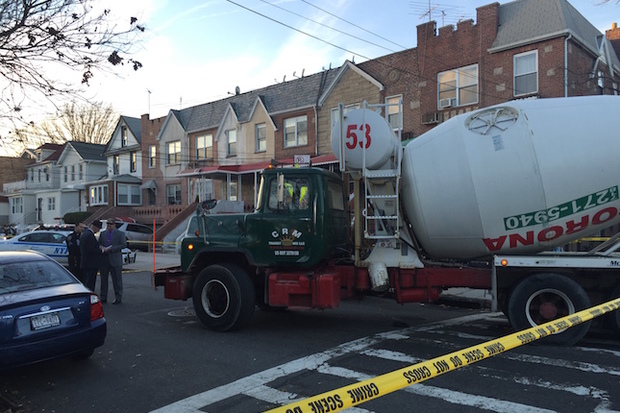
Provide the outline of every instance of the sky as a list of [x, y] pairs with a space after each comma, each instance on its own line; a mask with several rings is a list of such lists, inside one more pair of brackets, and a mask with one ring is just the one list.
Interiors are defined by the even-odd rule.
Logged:
[[[144, 67], [137, 71], [123, 70], [119, 76], [97, 73], [86, 93], [91, 100], [111, 103], [120, 114], [135, 117], [149, 112], [151, 118], [165, 116], [170, 109], [180, 109], [225, 98], [239, 87], [241, 93], [341, 65], [347, 59], [359, 62], [411, 48], [416, 47], [416, 26], [429, 20], [429, 3], [432, 17], [441, 26], [476, 17], [476, 8], [491, 3], [493, 0], [448, 0], [444, 2], [406, 0], [118, 0], [105, 0], [111, 9], [124, 15], [136, 16], [147, 29], [141, 43], [135, 48], [133, 57], [143, 63]], [[603, 33], [615, 22], [620, 23], [620, 4], [615, 0], [602, 4], [605, 0], [569, 0], [573, 6]]]

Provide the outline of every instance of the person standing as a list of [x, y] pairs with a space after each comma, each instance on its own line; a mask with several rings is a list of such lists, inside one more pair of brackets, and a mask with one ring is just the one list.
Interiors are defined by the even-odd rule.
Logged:
[[92, 291], [95, 292], [96, 279], [98, 270], [99, 270], [101, 258], [101, 249], [95, 235], [100, 229], [102, 225], [100, 220], [96, 220], [89, 226], [91, 228], [85, 227], [80, 237], [80, 257], [81, 255], [80, 267], [82, 270], [83, 284]]
[[107, 302], [108, 288], [108, 276], [111, 275], [115, 296], [114, 304], [120, 304], [122, 300], [123, 285], [122, 282], [122, 249], [126, 248], [127, 243], [125, 233], [117, 229], [115, 223], [114, 219], [108, 219], [106, 229], [100, 234], [99, 241], [102, 253], [101, 270], [101, 292], [100, 297], [103, 302]]
[[68, 263], [69, 269], [74, 276], [83, 282], [82, 274], [80, 266], [80, 249], [79, 242], [80, 236], [84, 229], [84, 224], [80, 222], [75, 227], [73, 232], [68, 235], [65, 241], [67, 245], [68, 253]]

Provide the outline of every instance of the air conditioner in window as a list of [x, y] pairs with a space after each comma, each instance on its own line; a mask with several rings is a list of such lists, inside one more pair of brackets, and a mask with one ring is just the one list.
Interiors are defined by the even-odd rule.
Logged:
[[440, 109], [449, 108], [456, 105], [456, 99], [454, 98], [445, 98], [447, 99], [443, 99], [439, 100], [439, 105], [438, 105]]

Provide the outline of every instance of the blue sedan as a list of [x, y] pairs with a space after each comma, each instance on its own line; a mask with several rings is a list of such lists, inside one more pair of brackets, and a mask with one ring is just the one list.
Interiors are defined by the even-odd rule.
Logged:
[[76, 358], [88, 358], [94, 353], [94, 349], [104, 344], [107, 331], [103, 308], [98, 296], [86, 288], [66, 269], [48, 256], [32, 251], [0, 251], [0, 370], [51, 359], [72, 356]]

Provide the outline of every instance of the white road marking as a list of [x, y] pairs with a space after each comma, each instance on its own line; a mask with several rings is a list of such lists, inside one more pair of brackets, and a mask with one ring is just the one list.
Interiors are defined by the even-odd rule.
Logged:
[[[284, 405], [306, 397], [272, 388], [266, 385], [275, 380], [304, 370], [317, 372], [360, 381], [371, 377], [363, 373], [339, 367], [329, 366], [328, 360], [350, 353], [355, 353], [407, 363], [414, 364], [425, 360], [394, 351], [370, 348], [384, 341], [392, 341], [409, 339], [417, 332], [428, 332], [473, 321], [488, 320], [495, 318], [502, 313], [481, 313], [420, 326], [380, 333], [343, 344], [328, 350], [301, 358], [254, 374], [176, 402], [153, 411], [152, 413], [204, 413], [213, 404], [234, 396], [242, 394], [276, 405]], [[552, 413], [552, 410], [486, 397], [420, 384], [402, 389], [408, 393], [440, 399], [453, 404], [474, 407], [499, 412], [511, 411], [517, 413]], [[595, 364], [553, 359], [536, 356], [504, 353], [500, 356], [522, 362], [531, 362], [590, 372], [620, 375], [620, 370], [612, 368], [604, 368]], [[594, 413], [620, 413], [616, 411], [609, 410], [610, 404], [607, 393], [599, 389], [557, 384], [531, 382], [526, 378], [512, 380], [525, 385], [531, 385], [565, 391], [574, 394], [592, 397], [601, 400]], [[447, 341], [418, 338], [423, 341], [441, 344], [450, 347], [455, 345]], [[348, 409], [353, 413], [369, 413], [369, 411], [358, 407]], [[470, 366], [484, 370], [489, 370], [482, 366]]]
[[[421, 384], [404, 388], [404, 391], [421, 396], [436, 398], [449, 403], [456, 405], [475, 407], [496, 412], [531, 413], [555, 413], [555, 411], [528, 405], [482, 396], [465, 393]], [[327, 365], [322, 365], [317, 369], [320, 373], [334, 375], [339, 377], [350, 378], [360, 381], [371, 379], [371, 376], [341, 367], [334, 367]]]

